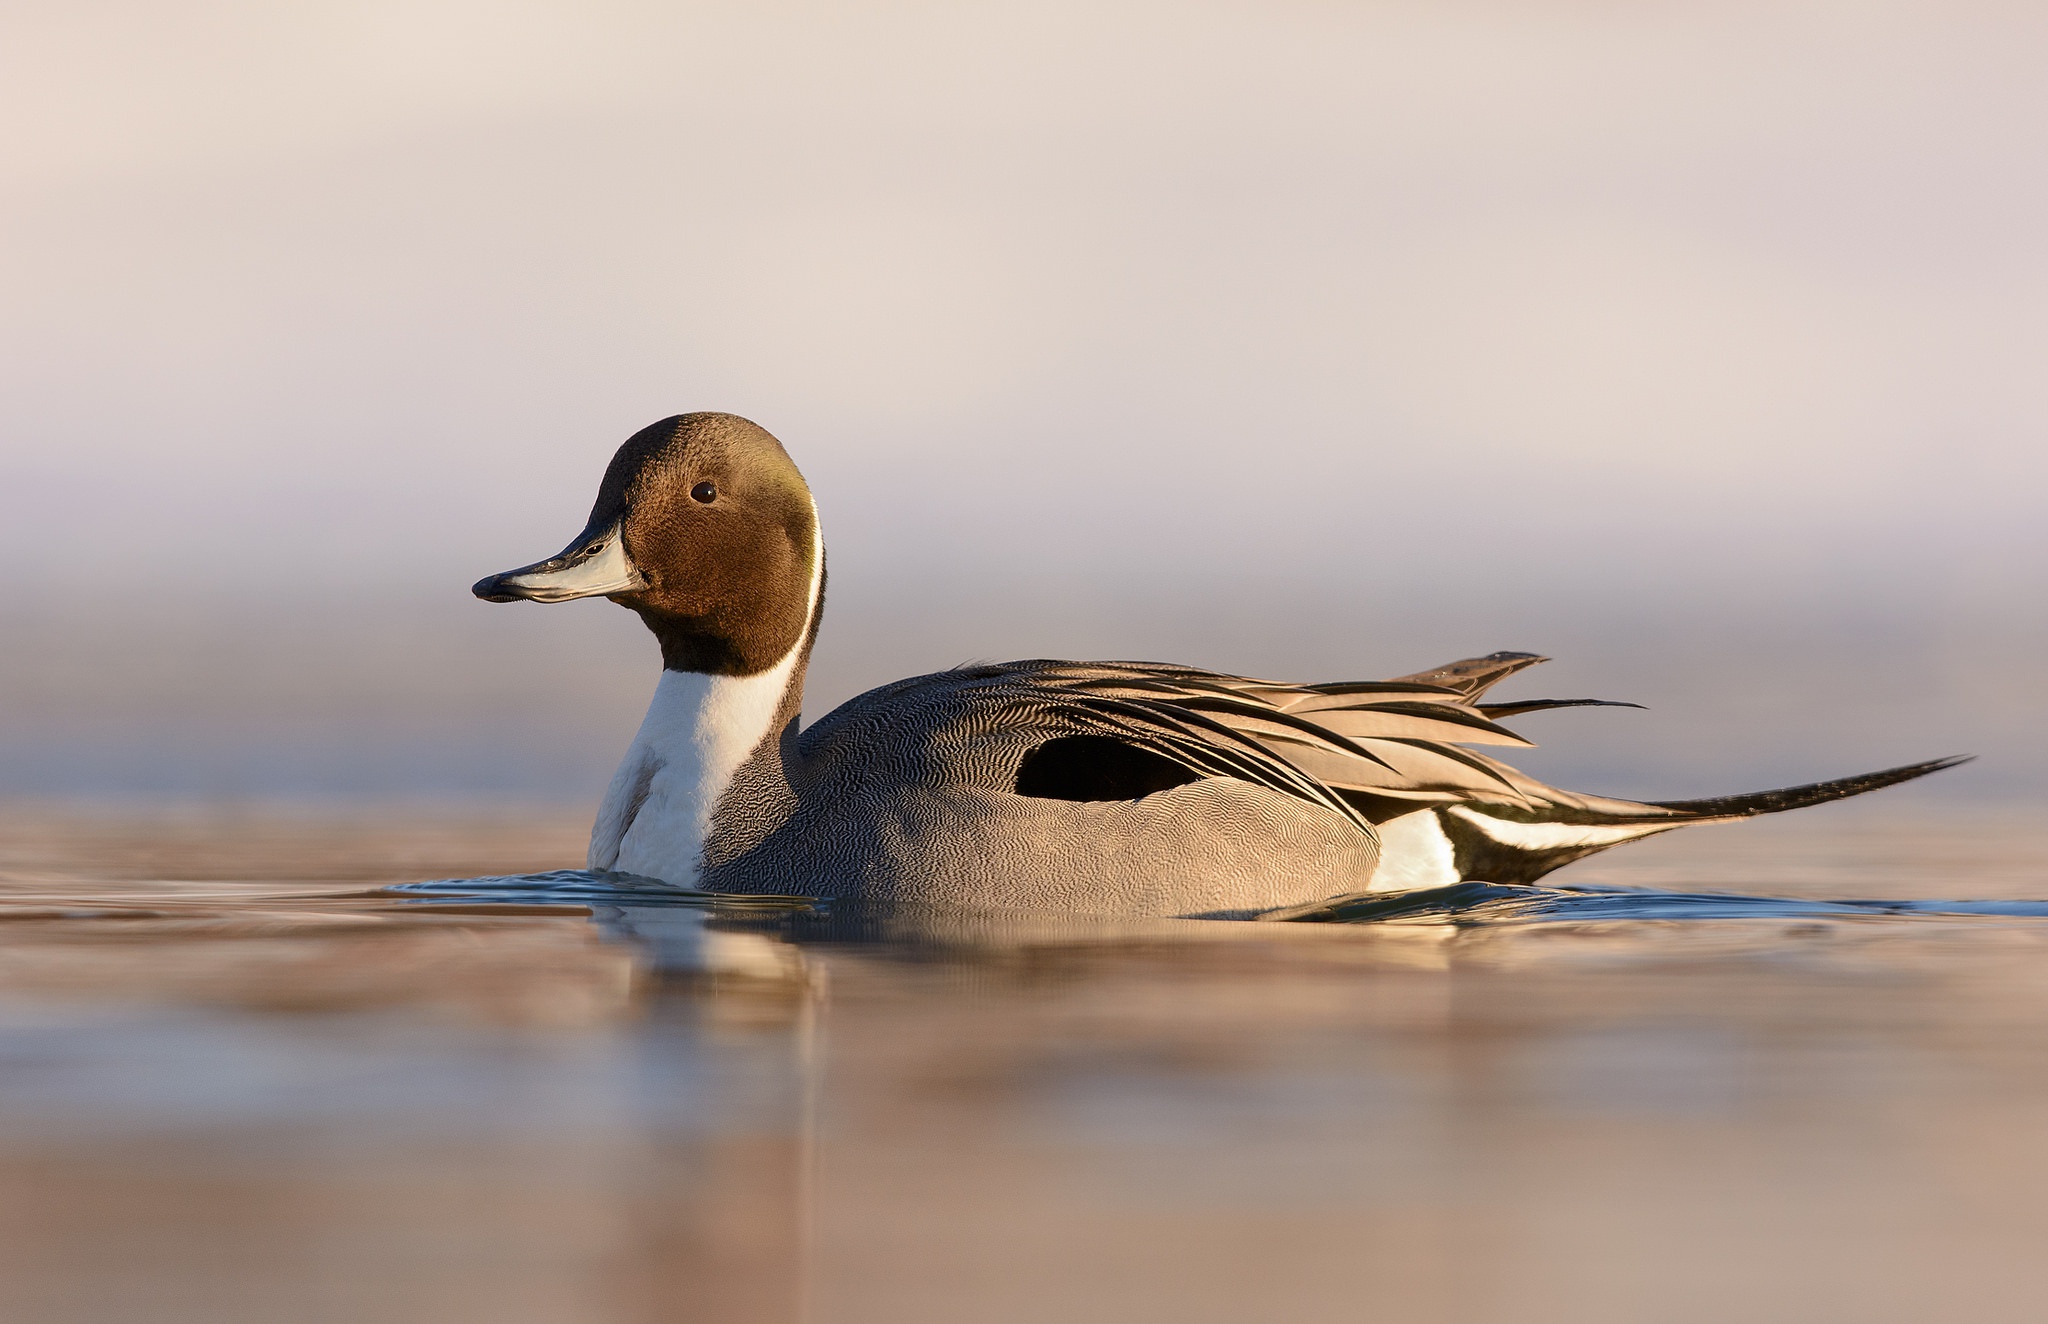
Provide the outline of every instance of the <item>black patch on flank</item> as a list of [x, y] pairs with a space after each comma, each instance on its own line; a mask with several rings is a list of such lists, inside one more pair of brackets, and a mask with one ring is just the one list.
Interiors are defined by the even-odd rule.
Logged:
[[1020, 764], [1015, 791], [1024, 796], [1086, 802], [1131, 800], [1198, 780], [1202, 775], [1161, 756], [1108, 737], [1086, 735], [1057, 737], [1029, 751]]

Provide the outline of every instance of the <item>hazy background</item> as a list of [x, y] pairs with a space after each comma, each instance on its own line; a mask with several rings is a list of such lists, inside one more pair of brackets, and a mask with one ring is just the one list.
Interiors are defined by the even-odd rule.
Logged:
[[2036, 4], [1736, 3], [1085, 4], [115, 3], [10, 1], [0, 36], [0, 791], [24, 795], [596, 797], [652, 689], [657, 655], [633, 618], [606, 603], [493, 607], [468, 597], [474, 578], [555, 552], [580, 526], [611, 448], [658, 416], [705, 407], [746, 413], [783, 438], [823, 505], [834, 579], [809, 712], [892, 677], [977, 657], [1135, 655], [1307, 680], [1394, 674], [1501, 647], [1560, 657], [1516, 692], [1636, 698], [1654, 710], [1533, 716], [1531, 770], [1620, 794], [1714, 793], [1974, 749], [1980, 763], [1894, 797], [2040, 800], [2048, 594], [2048, 12]]

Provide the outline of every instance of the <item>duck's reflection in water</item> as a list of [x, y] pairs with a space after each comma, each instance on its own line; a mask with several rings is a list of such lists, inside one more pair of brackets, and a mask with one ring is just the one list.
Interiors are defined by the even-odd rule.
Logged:
[[606, 1275], [622, 1321], [685, 1319], [779, 1322], [808, 1319], [809, 1259], [825, 1011], [825, 967], [777, 937], [719, 923], [717, 911], [699, 903], [669, 904], [657, 896], [652, 903], [589, 906], [591, 922], [609, 940], [634, 946], [651, 994], [644, 1051], [654, 1057], [715, 1051], [723, 1062], [711, 1085], [720, 1097], [708, 1110], [724, 1119], [715, 1132], [651, 1137], [623, 1195], [625, 1236]]
[[[629, 1166], [616, 1174], [617, 1230], [599, 1275], [614, 1311], [598, 1318], [649, 1323], [687, 1318], [781, 1323], [806, 1319], [819, 1080], [821, 1007], [809, 987], [748, 969], [720, 972], [727, 986], [708, 996], [700, 989], [689, 1005], [657, 1009], [656, 1020], [690, 1022], [688, 1053], [710, 1050], [722, 1062], [708, 1088], [718, 1097], [705, 1110], [720, 1117], [713, 1126], [648, 1127], [627, 1156]], [[658, 1030], [644, 1044], [649, 1053], [663, 1053]]]

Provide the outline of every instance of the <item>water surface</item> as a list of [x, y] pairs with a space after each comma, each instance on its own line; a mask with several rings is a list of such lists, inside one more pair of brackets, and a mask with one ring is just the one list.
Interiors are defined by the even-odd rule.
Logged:
[[0, 1314], [34, 1321], [1299, 1320], [2035, 1320], [2048, 1274], [2048, 852], [2030, 813], [1906, 817], [1851, 807], [1646, 842], [1556, 875], [1569, 889], [1468, 889], [1350, 913], [1353, 923], [1268, 924], [707, 904], [622, 880], [559, 872], [580, 854], [581, 816], [521, 813], [92, 812], [18, 804], [0, 821]]

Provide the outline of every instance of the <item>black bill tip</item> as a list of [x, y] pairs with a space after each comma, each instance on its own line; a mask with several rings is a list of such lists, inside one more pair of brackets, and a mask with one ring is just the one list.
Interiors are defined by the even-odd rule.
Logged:
[[491, 602], [509, 602], [521, 600], [524, 595], [507, 588], [504, 582], [513, 571], [488, 576], [476, 582], [472, 587], [472, 592], [477, 598]]

